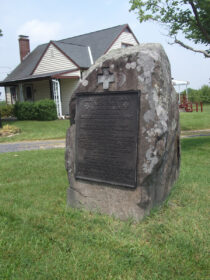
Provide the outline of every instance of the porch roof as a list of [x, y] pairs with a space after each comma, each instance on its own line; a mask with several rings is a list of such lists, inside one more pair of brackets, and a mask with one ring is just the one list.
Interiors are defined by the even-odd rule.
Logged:
[[[71, 72], [71, 70], [66, 70], [64, 71], [59, 71], [48, 73], [46, 73], [38, 75], [29, 75], [23, 78], [15, 79], [14, 80], [10, 79], [9, 81], [6, 81], [6, 78], [4, 81], [0, 82], [0, 86], [6, 86], [18, 84], [18, 83], [23, 82], [39, 80], [47, 79], [52, 78], [56, 78], [56, 76], [60, 76], [59, 77], [62, 78], [61, 75], [65, 74], [69, 72]], [[75, 76], [70, 76], [67, 78], [75, 78]], [[79, 79], [79, 76], [78, 77]]]

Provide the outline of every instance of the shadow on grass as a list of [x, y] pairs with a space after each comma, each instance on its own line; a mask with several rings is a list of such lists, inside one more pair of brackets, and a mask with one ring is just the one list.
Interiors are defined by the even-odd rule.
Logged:
[[210, 143], [210, 137], [194, 137], [196, 138], [182, 139], [181, 142], [181, 147], [184, 152], [188, 151], [192, 151], [196, 149], [201, 149], [206, 146], [207, 147]]

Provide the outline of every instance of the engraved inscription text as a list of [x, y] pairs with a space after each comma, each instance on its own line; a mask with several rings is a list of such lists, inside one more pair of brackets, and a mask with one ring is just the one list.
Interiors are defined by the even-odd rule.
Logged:
[[136, 175], [137, 153], [138, 119], [139, 101], [138, 92], [127, 92], [125, 93], [111, 93], [89, 94], [82, 94], [77, 97], [76, 118], [76, 168], [75, 177], [78, 179], [83, 179], [134, 188], [136, 187]]

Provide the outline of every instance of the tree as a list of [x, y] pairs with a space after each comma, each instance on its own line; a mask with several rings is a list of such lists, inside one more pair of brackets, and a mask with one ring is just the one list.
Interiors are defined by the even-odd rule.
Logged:
[[3, 36], [2, 31], [0, 28], [0, 36]]
[[[192, 102], [197, 102], [210, 103], [210, 87], [207, 85], [203, 85], [200, 89], [196, 89], [188, 88], [188, 99]], [[180, 93], [186, 95], [186, 90], [185, 90]]]
[[[166, 25], [168, 29], [168, 34], [173, 40], [172, 44], [176, 43], [189, 50], [196, 52], [202, 53], [206, 58], [210, 58], [210, 0], [130, 0], [131, 8], [130, 6], [130, 11], [137, 10], [139, 21], [143, 22], [151, 20]], [[182, 32], [186, 39], [190, 40], [196, 44], [199, 43], [207, 46], [207, 50], [197, 50], [177, 39], [179, 32]]]

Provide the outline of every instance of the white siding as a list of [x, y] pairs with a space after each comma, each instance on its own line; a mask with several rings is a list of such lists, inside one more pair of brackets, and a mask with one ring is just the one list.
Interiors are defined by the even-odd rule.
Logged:
[[110, 50], [121, 48], [121, 44], [124, 43], [130, 44], [134, 46], [138, 44], [132, 33], [124, 31], [115, 42], [112, 46], [109, 51], [112, 51]]
[[33, 89], [34, 97], [34, 101], [37, 101], [41, 99], [46, 99], [46, 98], [50, 99], [51, 98], [50, 93], [50, 85], [48, 80], [44, 80], [42, 81], [38, 81], [33, 83]]
[[5, 87], [5, 95], [7, 103], [7, 104], [11, 104], [11, 98], [10, 87]]
[[70, 76], [76, 76], [80, 77], [81, 75], [79, 70], [77, 71], [75, 71], [70, 73], [62, 74], [63, 77], [70, 77], [68, 76], [72, 77]]
[[39, 74], [48, 73], [65, 70], [69, 70], [77, 68], [77, 66], [73, 63], [61, 52], [53, 45], [51, 44], [48, 48], [46, 52], [39, 63], [39, 64], [33, 74], [35, 75]]
[[61, 93], [62, 111], [63, 115], [69, 114], [69, 103], [71, 96], [73, 92], [76, 87], [79, 80], [80, 79], [65, 79], [61, 80]]

